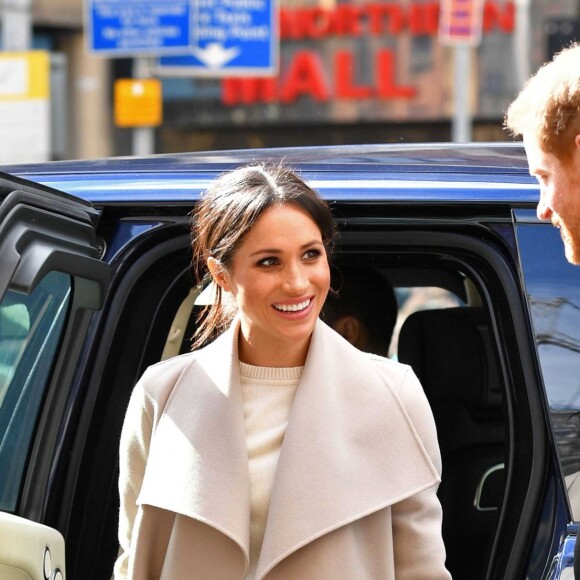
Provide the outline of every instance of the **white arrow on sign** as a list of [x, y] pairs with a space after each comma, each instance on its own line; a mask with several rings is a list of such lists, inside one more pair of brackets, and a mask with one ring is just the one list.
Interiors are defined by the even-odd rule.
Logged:
[[195, 47], [192, 51], [195, 56], [207, 66], [211, 69], [217, 69], [221, 68], [240, 53], [240, 47], [232, 47], [228, 49], [224, 48], [220, 43], [209, 43], [203, 48]]

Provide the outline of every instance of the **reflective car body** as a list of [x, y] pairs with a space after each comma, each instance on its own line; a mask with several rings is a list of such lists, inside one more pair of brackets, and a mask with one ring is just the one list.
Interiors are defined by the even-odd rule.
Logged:
[[[566, 263], [558, 231], [535, 217], [539, 188], [528, 172], [523, 148], [516, 144], [441, 145], [360, 146], [213, 152], [5, 167], [0, 186], [0, 507], [0, 534], [19, 525], [30, 532], [17, 562], [10, 544], [0, 551], [0, 564], [36, 569], [50, 555], [49, 572], [65, 571], [63, 540], [66, 545], [66, 571], [68, 578], [108, 579], [116, 553], [118, 436], [132, 386], [148, 364], [187, 350], [198, 288], [189, 268], [189, 213], [203, 190], [221, 172], [252, 162], [284, 162], [298, 171], [330, 203], [341, 233], [335, 259], [336, 266], [363, 265], [380, 270], [398, 291], [401, 318], [393, 355], [414, 366], [434, 409], [443, 455], [443, 483], [440, 489], [449, 566], [456, 578], [530, 579], [570, 577], [577, 521], [580, 517], [580, 442], [580, 319], [580, 270]], [[451, 303], [429, 298], [442, 292]]]

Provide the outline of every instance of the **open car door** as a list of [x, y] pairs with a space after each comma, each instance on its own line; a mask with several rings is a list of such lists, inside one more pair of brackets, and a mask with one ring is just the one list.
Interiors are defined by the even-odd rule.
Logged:
[[95, 230], [99, 212], [88, 203], [63, 193], [0, 173], [0, 578], [14, 580], [56, 580], [65, 578], [65, 558], [64, 539], [59, 532], [45, 524], [51, 475], [59, 449], [58, 442], [65, 416], [75, 369], [93, 312], [101, 307], [108, 285], [109, 267], [99, 259], [101, 254]]

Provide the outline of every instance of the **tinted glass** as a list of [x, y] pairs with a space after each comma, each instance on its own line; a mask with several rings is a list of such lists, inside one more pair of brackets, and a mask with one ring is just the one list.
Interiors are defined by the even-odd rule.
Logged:
[[19, 493], [39, 413], [62, 332], [68, 308], [71, 285], [69, 276], [53, 271], [41, 281], [29, 296], [11, 291], [7, 292], [0, 303], [0, 510], [14, 511], [17, 505]]
[[558, 230], [547, 224], [517, 226], [518, 243], [526, 290], [529, 300], [541, 367], [552, 418], [552, 426], [557, 443], [560, 458], [567, 484], [574, 519], [580, 519], [580, 267], [569, 264], [565, 258], [563, 246]]
[[398, 349], [398, 336], [401, 328], [408, 316], [417, 311], [424, 310], [447, 308], [463, 306], [465, 305], [458, 296], [449, 291], [442, 288], [434, 287], [410, 287], [404, 288], [400, 287], [395, 289], [399, 310], [395, 327], [389, 350], [389, 356], [395, 357]]

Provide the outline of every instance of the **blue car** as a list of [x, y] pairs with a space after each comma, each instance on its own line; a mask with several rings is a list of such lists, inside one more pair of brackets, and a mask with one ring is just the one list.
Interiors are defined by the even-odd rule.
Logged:
[[529, 175], [524, 151], [520, 144], [431, 145], [351, 146], [216, 152], [10, 166], [0, 176], [0, 578], [104, 580], [110, 578], [117, 551], [119, 434], [132, 387], [148, 365], [188, 350], [204, 291], [190, 268], [189, 215], [201, 192], [223, 171], [258, 161], [284, 162], [295, 169], [330, 202], [340, 233], [333, 268], [364, 267], [379, 271], [394, 287], [399, 303], [398, 319], [388, 354], [414, 367], [433, 409], [443, 460], [443, 481], [439, 489], [448, 567], [457, 580], [571, 579], [573, 550], [580, 516], [580, 269], [567, 264], [558, 230], [536, 218], [539, 185]]

